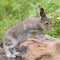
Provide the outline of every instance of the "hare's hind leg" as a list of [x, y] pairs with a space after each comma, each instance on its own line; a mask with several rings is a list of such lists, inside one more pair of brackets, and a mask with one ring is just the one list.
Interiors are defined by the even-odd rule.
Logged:
[[20, 52], [16, 51], [16, 49], [14, 47], [12, 50], [12, 54], [16, 56], [19, 56]]
[[11, 58], [12, 56], [11, 52], [8, 47], [9, 46], [4, 46], [4, 48], [5, 54], [7, 58]]

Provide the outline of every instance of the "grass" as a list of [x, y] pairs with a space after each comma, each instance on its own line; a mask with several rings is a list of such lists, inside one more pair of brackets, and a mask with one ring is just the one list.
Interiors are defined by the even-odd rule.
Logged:
[[55, 1], [57, 0], [23, 0], [25, 1], [21, 0], [0, 0], [0, 42], [4, 41], [3, 40], [4, 35], [7, 30], [18, 23], [23, 21], [24, 20], [28, 18], [35, 17], [39, 17], [37, 6], [39, 5], [43, 6], [45, 10], [48, 17], [51, 18], [52, 22], [54, 26], [55, 30], [51, 31], [45, 31], [45, 33], [46, 33], [57, 38], [60, 38], [60, 0]]

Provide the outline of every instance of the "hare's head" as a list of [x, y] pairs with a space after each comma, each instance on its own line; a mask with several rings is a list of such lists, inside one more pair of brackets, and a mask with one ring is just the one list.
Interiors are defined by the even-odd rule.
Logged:
[[40, 6], [38, 6], [40, 16], [41, 16], [40, 24], [40, 28], [43, 30], [52, 30], [53, 28], [51, 21], [46, 15], [43, 8]]

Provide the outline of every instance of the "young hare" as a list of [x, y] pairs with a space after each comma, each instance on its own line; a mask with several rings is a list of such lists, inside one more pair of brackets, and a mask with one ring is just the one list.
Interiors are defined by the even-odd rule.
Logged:
[[44, 30], [49, 30], [53, 29], [52, 24], [50, 19], [48, 18], [47, 17], [45, 13], [43, 8], [39, 6], [38, 5], [39, 13], [41, 17], [37, 18], [31, 18], [26, 20], [21, 23], [18, 24], [10, 29], [5, 33], [3, 46], [5, 53], [8, 58], [15, 58], [17, 54], [18, 56], [19, 54], [19, 52], [17, 52], [15, 47], [19, 44], [20, 44], [26, 40], [28, 39], [26, 38], [29, 38], [33, 36], [36, 36], [36, 34], [39, 38], [44, 39], [53, 39], [51, 40], [55, 39], [43, 33]]

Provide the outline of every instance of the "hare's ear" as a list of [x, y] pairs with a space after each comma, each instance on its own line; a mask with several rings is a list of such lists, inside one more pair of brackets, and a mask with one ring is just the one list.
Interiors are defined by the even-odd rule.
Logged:
[[41, 18], [46, 17], [46, 15], [43, 8], [39, 5], [38, 4], [39, 15], [40, 13]]

